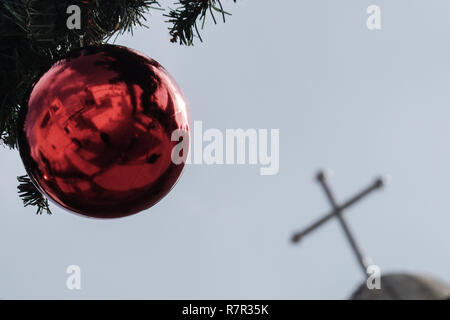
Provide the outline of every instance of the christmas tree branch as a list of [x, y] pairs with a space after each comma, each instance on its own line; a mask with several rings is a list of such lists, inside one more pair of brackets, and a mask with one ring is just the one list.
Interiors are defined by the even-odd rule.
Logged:
[[197, 22], [201, 21], [201, 29], [204, 26], [207, 14], [209, 12], [215, 24], [217, 23], [214, 12], [219, 13], [222, 17], [224, 23], [225, 21], [225, 16], [230, 14], [224, 10], [220, 0], [181, 0], [177, 3], [180, 7], [173, 9], [168, 14], [164, 15], [170, 19], [167, 21], [173, 25], [170, 29], [170, 34], [172, 37], [171, 42], [177, 42], [178, 40], [181, 45], [192, 45], [193, 43], [194, 35], [197, 35], [201, 42], [202, 40], [198, 27]]
[[50, 210], [48, 201], [36, 188], [31, 181], [31, 179], [26, 175], [17, 177], [17, 179], [20, 183], [18, 187], [19, 196], [22, 198], [25, 207], [30, 206], [34, 206], [38, 208], [36, 214], [41, 214], [45, 211], [48, 214], [52, 214], [51, 210]]

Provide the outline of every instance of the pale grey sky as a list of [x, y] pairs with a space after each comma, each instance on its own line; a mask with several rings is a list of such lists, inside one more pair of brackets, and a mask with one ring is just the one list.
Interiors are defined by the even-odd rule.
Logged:
[[[91, 220], [67, 213], [53, 206], [54, 216], [36, 216], [33, 209], [23, 208], [16, 192], [16, 176], [25, 173], [17, 151], [0, 150], [1, 177], [0, 184], [0, 298], [85, 299], [97, 298], [180, 299], [282, 299], [347, 298], [363, 279], [357, 264], [336, 221], [331, 221], [296, 247], [288, 242], [292, 232], [304, 227], [328, 210], [327, 200], [312, 178], [318, 168], [329, 167], [336, 172], [330, 181], [341, 201], [380, 174], [391, 174], [392, 185], [345, 213], [363, 249], [384, 272], [404, 271], [426, 273], [450, 282], [450, 146], [448, 142], [450, 135], [450, 2], [446, 0], [374, 0], [328, 0], [240, 1], [235, 5], [225, 0], [227, 7], [233, 14], [226, 23], [215, 26], [210, 23], [202, 34], [205, 42], [189, 48], [171, 44], [160, 12], [152, 12], [150, 27], [120, 38], [117, 43], [139, 50], [159, 61], [175, 78], [189, 101], [192, 120], [202, 120], [205, 128], [280, 128], [280, 170], [277, 176], [261, 176], [255, 166], [188, 166], [179, 182], [168, 196], [148, 211], [120, 220]], [[66, 288], [66, 267], [72, 264], [80, 265], [82, 274], [82, 290], [72, 292]], [[382, 31], [369, 31], [366, 27], [366, 8], [371, 4], [380, 5], [382, 14]]]

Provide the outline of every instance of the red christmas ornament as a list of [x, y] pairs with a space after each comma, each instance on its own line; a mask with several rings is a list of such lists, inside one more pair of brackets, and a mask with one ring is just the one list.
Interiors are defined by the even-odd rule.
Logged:
[[181, 91], [167, 72], [155, 61], [141, 54], [124, 47], [112, 45], [101, 45], [82, 48], [70, 53], [68, 57], [54, 64], [33, 87], [27, 106], [21, 110], [18, 141], [20, 153], [28, 174], [40, 191], [62, 207], [85, 216], [100, 218], [115, 218], [130, 215], [151, 207], [167, 194], [174, 185], [181, 174], [184, 164], [174, 164], [171, 158], [172, 148], [180, 142], [171, 140], [172, 131], [179, 129], [189, 133], [187, 105]]

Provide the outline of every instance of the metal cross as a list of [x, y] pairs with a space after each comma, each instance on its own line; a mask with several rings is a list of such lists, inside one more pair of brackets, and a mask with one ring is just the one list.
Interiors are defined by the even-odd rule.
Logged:
[[304, 237], [335, 216], [340, 223], [356, 257], [362, 269], [365, 276], [367, 275], [367, 268], [370, 260], [362, 254], [353, 236], [343, 215], [343, 211], [348, 208], [374, 191], [381, 188], [386, 185], [386, 179], [382, 178], [378, 178], [371, 184], [356, 195], [340, 205], [336, 201], [334, 196], [329, 186], [327, 173], [321, 170], [316, 177], [318, 181], [323, 188], [332, 207], [332, 211], [325, 215], [314, 223], [313, 223], [302, 231], [294, 234], [291, 240], [295, 243], [299, 242]]

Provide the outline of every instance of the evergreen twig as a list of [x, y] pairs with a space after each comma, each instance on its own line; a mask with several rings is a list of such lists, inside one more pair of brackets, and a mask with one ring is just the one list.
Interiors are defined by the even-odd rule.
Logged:
[[182, 45], [193, 45], [194, 34], [198, 37], [201, 42], [202, 40], [197, 24], [197, 21], [201, 21], [202, 24], [201, 29], [204, 26], [207, 14], [209, 12], [215, 25], [217, 22], [214, 13], [215, 12], [219, 13], [222, 17], [224, 23], [225, 21], [225, 16], [230, 14], [224, 10], [222, 5], [221, 0], [179, 0], [177, 9], [172, 9], [168, 14], [164, 15], [169, 18], [168, 22], [172, 24], [172, 27], [170, 28], [171, 42], [178, 42]]
[[26, 175], [17, 177], [18, 182], [20, 183], [18, 187], [19, 196], [22, 198], [25, 207], [30, 206], [34, 206], [38, 208], [36, 214], [41, 214], [45, 211], [48, 214], [52, 214], [52, 213], [49, 207], [49, 203], [47, 199], [38, 191], [31, 181], [31, 179]]

